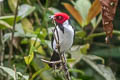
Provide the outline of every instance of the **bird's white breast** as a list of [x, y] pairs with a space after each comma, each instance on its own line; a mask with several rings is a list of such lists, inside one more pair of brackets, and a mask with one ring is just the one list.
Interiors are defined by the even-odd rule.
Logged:
[[[67, 50], [72, 46], [73, 42], [74, 35], [74, 31], [71, 25], [70, 25], [66, 23], [63, 24], [64, 29], [64, 33], [62, 32], [58, 26], [57, 27], [58, 32], [59, 36], [59, 37], [60, 51], [63, 52]], [[56, 48], [56, 42], [54, 39], [53, 44], [53, 49], [57, 51], [58, 51]], [[57, 37], [56, 30], [55, 32], [55, 36]], [[58, 38], [57, 39], [58, 41]]]

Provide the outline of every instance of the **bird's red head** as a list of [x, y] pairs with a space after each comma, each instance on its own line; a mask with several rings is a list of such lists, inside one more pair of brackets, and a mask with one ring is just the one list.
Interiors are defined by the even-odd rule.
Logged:
[[62, 24], [67, 20], [69, 19], [69, 16], [65, 13], [59, 12], [61, 13], [56, 13], [54, 14], [54, 18], [57, 23]]

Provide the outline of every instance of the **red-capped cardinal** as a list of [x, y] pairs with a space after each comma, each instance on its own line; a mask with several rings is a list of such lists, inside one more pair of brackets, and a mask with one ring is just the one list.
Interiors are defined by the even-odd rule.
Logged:
[[[52, 16], [50, 16], [50, 18], [55, 20], [57, 32], [55, 29], [54, 30], [53, 34], [54, 34], [52, 38], [51, 44], [53, 49], [53, 54], [51, 58], [51, 61], [59, 61], [60, 60], [60, 56], [58, 55], [63, 54], [69, 49], [70, 49], [73, 43], [74, 35], [74, 30], [71, 25], [70, 22], [70, 18], [66, 13], [58, 12], [60, 13], [56, 13]], [[59, 38], [59, 42], [60, 50], [59, 49], [60, 53], [58, 51], [58, 47], [57, 49], [58, 46], [56, 42], [57, 39], [57, 42]], [[49, 64], [50, 67], [54, 66], [52, 65], [54, 64]], [[57, 64], [57, 67], [61, 66], [59, 65], [61, 64]], [[59, 37], [58, 39], [57, 33], [58, 30], [58, 33]], [[56, 40], [55, 39], [56, 36]]]

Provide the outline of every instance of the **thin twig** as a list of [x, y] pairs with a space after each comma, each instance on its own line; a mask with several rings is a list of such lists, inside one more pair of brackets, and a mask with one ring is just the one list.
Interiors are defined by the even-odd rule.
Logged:
[[[57, 34], [57, 39], [53, 32], [53, 34], [56, 40], [56, 43], [59, 45], [59, 34], [58, 34], [57, 26], [54, 19], [53, 19], [53, 22], [55, 26], [55, 29]], [[57, 40], [58, 39], [58, 40]]]
[[[3, 66], [4, 55], [4, 51], [5, 47], [3, 39], [3, 30], [0, 30], [0, 53], [1, 51], [0, 56], [0, 65]], [[3, 5], [3, 0], [1, 0], [0, 3], [0, 16], [2, 16], [4, 11], [3, 8], [4, 10]], [[0, 79], [2, 80], [2, 78]]]
[[14, 20], [12, 33], [10, 45], [10, 49], [9, 58], [9, 65], [11, 62], [11, 57], [13, 53], [13, 41], [15, 28], [17, 15], [18, 14], [18, 10], [19, 0], [17, 0], [17, 6], [16, 7]]
[[[55, 29], [57, 34], [57, 39], [59, 40], [56, 40], [57, 47], [61, 61], [62, 61], [62, 65], [66, 79], [67, 80], [71, 80], [69, 71], [68, 70], [66, 58], [65, 59], [64, 53], [61, 53], [60, 50], [59, 38], [59, 34], [57, 28], [56, 29], [57, 26], [54, 19], [53, 20], [55, 27]], [[56, 39], [56, 36], [54, 36], [55, 37]], [[54, 33], [53, 32], [53, 34], [54, 34]], [[63, 56], [62, 57], [62, 55], [63, 55]]]
[[[55, 36], [55, 31], [56, 30], [51, 31], [53, 32], [53, 36]], [[58, 43], [57, 40], [57, 38], [55, 37], [54, 38], [56, 42], [57, 43]]]
[[32, 78], [32, 70], [30, 66], [31, 65], [27, 65], [27, 67], [29, 70], [29, 80]]
[[15, 74], [15, 80], [17, 80], [17, 76], [16, 67], [14, 64], [13, 66]]
[[0, 56], [0, 65], [3, 66], [4, 54], [5, 46], [3, 40], [3, 32], [4, 31], [0, 30], [0, 53], [1, 51]]
[[[64, 70], [64, 73], [66, 77], [66, 80], [71, 80], [69, 70], [68, 72], [67, 62], [65, 58], [65, 56], [61, 56], [65, 54], [63, 53], [62, 55], [59, 51], [60, 55], [60, 59], [62, 60], [62, 66]], [[60, 47], [59, 46], [59, 48], [60, 48]]]
[[57, 61], [49, 61], [42, 59], [40, 59], [44, 62], [50, 64], [56, 64], [61, 63], [61, 60]]
[[44, 8], [42, 4], [41, 4], [40, 0], [37, 0], [37, 1], [39, 5], [43, 12]]
[[2, 16], [4, 12], [3, 7], [3, 0], [0, 0], [0, 16]]
[[63, 53], [64, 64], [65, 74], [66, 75], [68, 80], [71, 80], [69, 70], [68, 72], [67, 61], [65, 55], [64, 54], [66, 53]]

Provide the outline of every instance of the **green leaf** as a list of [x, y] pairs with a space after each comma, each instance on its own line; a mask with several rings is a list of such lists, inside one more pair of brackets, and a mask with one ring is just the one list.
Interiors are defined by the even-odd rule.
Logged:
[[[43, 68], [38, 70], [33, 74], [31, 79], [29, 80], [34, 80], [35, 77], [43, 73], [43, 72], [48, 70], [48, 66], [46, 66]], [[43, 77], [42, 75], [41, 77]]]
[[89, 10], [86, 20], [86, 22], [88, 25], [91, 21], [92, 20], [93, 27], [95, 28], [96, 26], [96, 22], [95, 17], [99, 14], [101, 10], [101, 6], [99, 0], [94, 0], [94, 1], [90, 9]]
[[[36, 52], [41, 53], [39, 54], [45, 55], [45, 52], [43, 48], [40, 44], [41, 44], [41, 40], [39, 38], [35, 39], [36, 38], [31, 38], [30, 44], [33, 45], [35, 46], [36, 50]], [[36, 45], [34, 45], [34, 44], [35, 44]]]
[[23, 29], [23, 27], [21, 23], [19, 23], [15, 25], [15, 31], [25, 35], [25, 33]]
[[89, 10], [91, 6], [90, 0], [78, 0], [75, 2], [73, 2], [75, 9], [78, 10], [81, 15], [83, 19], [83, 25], [82, 23], [83, 27], [86, 25], [85, 20], [86, 22], [86, 18], [88, 14]]
[[69, 69], [70, 72], [75, 72], [79, 73], [83, 75], [85, 74], [82, 70], [76, 69]]
[[113, 47], [111, 48], [99, 50], [95, 50], [91, 52], [89, 53], [91, 53], [98, 56], [105, 57], [107, 57], [105, 58], [112, 56], [110, 57], [116, 58], [120, 58], [120, 54], [117, 53], [120, 53], [120, 47]]
[[77, 79], [73, 77], [72, 78], [71, 76], [72, 80], [84, 80], [82, 79]]
[[74, 45], [76, 46], [72, 46], [71, 51], [70, 51], [72, 59], [75, 59], [74, 65], [75, 64], [79, 61], [80, 61], [82, 56], [81, 55], [80, 50], [80, 46], [78, 45]]
[[83, 21], [82, 17], [78, 11], [71, 5], [68, 3], [63, 3], [64, 6], [72, 15], [81, 26], [83, 26]]
[[34, 54], [33, 51], [30, 55], [29, 53], [29, 56], [25, 56], [24, 59], [26, 64], [29, 65], [33, 59], [34, 58]]
[[15, 14], [15, 10], [17, 5], [17, 0], [8, 0], [8, 2], [9, 6], [13, 13], [14, 12]]
[[22, 19], [31, 14], [35, 9], [36, 8], [29, 5], [25, 4], [24, 4], [19, 7], [18, 16], [21, 16]]
[[80, 47], [80, 51], [82, 54], [86, 54], [88, 49], [90, 48], [90, 44], [88, 43]]
[[102, 76], [106, 79], [104, 80], [116, 80], [114, 75], [112, 71], [109, 67], [105, 67], [105, 66], [101, 64], [97, 64], [92, 60], [86, 56], [84, 55], [83, 54], [82, 60], [84, 61], [89, 65]]
[[22, 26], [25, 32], [28, 33], [32, 33], [33, 31], [33, 27], [31, 22], [26, 18], [25, 17], [22, 21]]
[[[8, 24], [12, 26], [14, 21], [14, 16], [13, 15], [11, 16], [4, 16], [0, 17], [0, 20], [2, 20], [6, 22]], [[17, 23], [20, 19], [20, 16], [17, 16], [16, 21]]]
[[25, 63], [28, 65], [31, 63], [34, 57], [34, 52], [36, 48], [32, 45], [31, 46], [29, 51], [29, 55], [24, 57]]
[[51, 50], [52, 49], [51, 45], [51, 41], [49, 40], [45, 40], [45, 42], [48, 46]]
[[50, 11], [53, 13], [61, 12], [60, 11], [60, 10], [56, 8], [52, 7], [48, 8], [49, 10]]
[[104, 75], [104, 78], [107, 80], [116, 80], [116, 79], [113, 72], [112, 71], [110, 67], [107, 67], [103, 65], [98, 65], [98, 67], [101, 71], [102, 72], [104, 73], [101, 75]]
[[46, 38], [47, 34], [47, 32], [45, 28], [44, 28], [39, 32], [38, 37], [42, 40], [44, 40]]
[[76, 31], [75, 37], [84, 38], [86, 36], [86, 32], [84, 31]]
[[67, 59], [67, 62], [70, 63], [75, 61], [75, 59]]
[[[49, 73], [49, 69], [50, 70], [48, 66], [48, 65], [43, 63], [40, 59], [42, 58], [38, 57], [40, 58], [37, 58], [37, 55], [36, 57], [32, 62], [31, 64], [37, 73], [37, 71], [41, 70], [39, 75], [42, 80], [57, 80], [55, 79], [54, 79], [50, 71]], [[35, 74], [33, 77], [34, 79]], [[44, 65], [44, 69], [43, 67]], [[40, 72], [38, 72], [38, 73], [39, 73]], [[46, 78], [46, 76], [47, 76], [47, 77]]]
[[2, 20], [0, 20], [0, 29], [4, 29], [8, 28], [6, 29], [10, 28], [11, 29], [13, 27], [4, 21]]
[[[17, 22], [30, 14], [35, 10], [35, 7], [30, 6], [25, 4], [21, 6], [20, 7], [18, 12], [18, 16], [17, 16], [16, 22]], [[6, 24], [13, 25], [13, 22], [14, 22], [14, 16], [2, 16], [2, 17], [0, 17], [0, 20], [2, 20], [6, 22]], [[24, 28], [25, 28], [26, 31], [30, 31], [31, 32], [33, 29], [30, 29], [34, 27], [31, 27], [32, 25], [28, 20], [25, 19], [23, 20], [22, 20], [23, 26], [25, 26]], [[7, 25], [7, 27], [10, 27]], [[25, 27], [27, 26], [27, 29]], [[30, 28], [29, 30], [28, 28]], [[8, 1], [11, 1], [11, 0]], [[6, 28], [5, 26], [4, 27]], [[12, 1], [13, 1], [13, 0]], [[4, 23], [5, 24], [5, 23]], [[3, 26], [2, 27], [3, 27]]]
[[100, 14], [96, 22], [96, 24], [94, 28], [96, 28], [98, 26], [102, 19], [102, 15]]
[[15, 71], [7, 67], [0, 66], [0, 70], [1, 68], [3, 70], [15, 80], [16, 80], [15, 73], [16, 75]]
[[[19, 6], [18, 10], [19, 8], [18, 12], [18, 16], [21, 16], [22, 19], [29, 15], [30, 14], [35, 10], [35, 7], [33, 7], [27, 4], [24, 4], [20, 6]], [[15, 11], [17, 4], [17, 0], [8, 0], [9, 5], [12, 11], [15, 13]]]
[[82, 59], [83, 55], [81, 54], [86, 54], [86, 53], [90, 46], [90, 44], [86, 44], [84, 45], [80, 45], [82, 46], [76, 45], [72, 47], [70, 52], [71, 54], [72, 59], [74, 59], [76, 60], [72, 63], [70, 63], [71, 68], [72, 67]]
[[[17, 80], [19, 79], [16, 79], [16, 77], [18, 78], [18, 75], [25, 79], [26, 80], [28, 80], [29, 76], [25, 75], [24, 75], [20, 72], [16, 72], [12, 69], [8, 67], [0, 66], [0, 70], [1, 69], [9, 75], [15, 80]], [[16, 76], [15, 78], [15, 74]]]
[[91, 60], [101, 60], [102, 62], [103, 65], [104, 63], [105, 62], [103, 58], [95, 55], [87, 55], [85, 56]]
[[35, 77], [39, 75], [42, 71], [43, 70], [39, 70], [37, 71], [33, 74], [31, 79], [29, 80], [34, 80]]
[[29, 80], [29, 75], [24, 75], [20, 72], [17, 72], [18, 76], [19, 75], [26, 80]]
[[[17, 37], [27, 37], [24, 31], [23, 32], [22, 24], [20, 23], [15, 25], [15, 31], [17, 32], [14, 32], [14, 36]], [[3, 38], [3, 40], [5, 43], [8, 39], [9, 41], [11, 37], [11, 33], [6, 33]]]

